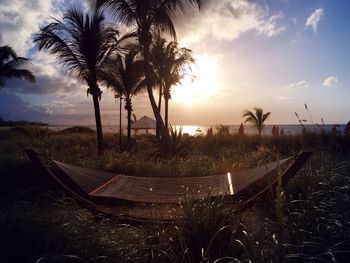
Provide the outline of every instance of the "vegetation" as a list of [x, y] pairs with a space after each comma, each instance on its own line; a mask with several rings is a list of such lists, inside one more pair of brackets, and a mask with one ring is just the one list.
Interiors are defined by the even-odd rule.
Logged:
[[[167, 33], [175, 40], [176, 33], [173, 22], [174, 16], [180, 11], [185, 11], [188, 5], [201, 6], [202, 0], [127, 0], [91, 0], [95, 8], [87, 14], [75, 9], [69, 9], [61, 20], [56, 19], [48, 25], [42, 27], [34, 39], [40, 49], [46, 49], [57, 58], [69, 72], [76, 74], [81, 81], [88, 85], [87, 93], [92, 95], [95, 112], [96, 131], [82, 127], [72, 127], [59, 132], [35, 125], [26, 125], [0, 131], [0, 242], [1, 261], [8, 262], [176, 262], [182, 263], [203, 262], [347, 262], [350, 251], [350, 160], [350, 143], [349, 126], [344, 136], [336, 132], [328, 133], [324, 130], [312, 132], [307, 131], [302, 120], [296, 115], [303, 128], [302, 135], [265, 137], [261, 136], [264, 125], [271, 113], [259, 108], [244, 112], [245, 121], [254, 124], [258, 131], [258, 136], [244, 136], [243, 125], [238, 134], [230, 134], [229, 126], [219, 125], [215, 135], [212, 129], [208, 136], [193, 136], [182, 134], [182, 129], [168, 128], [168, 105], [171, 98], [171, 88], [181, 81], [184, 73], [184, 66], [194, 62], [190, 49], [178, 47], [176, 41], [167, 42], [160, 33]], [[34, 148], [46, 155], [61, 161], [133, 176], [172, 177], [204, 176], [237, 171], [295, 154], [304, 148], [313, 151], [314, 157], [284, 189], [277, 187], [275, 200], [267, 198], [255, 203], [254, 208], [239, 212], [221, 198], [197, 200], [188, 199], [180, 205], [184, 215], [178, 221], [167, 225], [154, 224], [151, 219], [147, 224], [126, 223], [119, 218], [90, 212], [68, 196], [48, 178], [43, 177], [29, 161], [23, 152], [24, 148]], [[122, 134], [103, 134], [99, 103], [102, 93], [99, 83], [111, 87], [119, 97], [124, 99], [128, 120], [128, 151], [116, 151], [117, 145], [121, 145]], [[146, 87], [161, 138], [151, 136], [136, 136], [131, 148], [131, 131], [132, 99]], [[20, 57], [7, 45], [0, 48], [0, 89], [9, 78], [19, 78], [34, 82], [35, 78], [31, 72], [20, 67], [28, 63], [28, 59]], [[117, 21], [132, 27], [134, 31], [118, 39], [118, 31], [106, 23], [103, 10], [110, 12]], [[157, 84], [160, 90], [158, 106], [152, 91]], [[163, 95], [165, 104], [164, 122], [161, 113], [161, 99]], [[96, 134], [98, 154], [94, 150], [96, 146]], [[123, 45], [124, 40], [130, 41]]]
[[171, 37], [176, 38], [176, 33], [175, 28], [172, 20], [179, 11], [184, 11], [188, 5], [193, 5], [200, 6], [202, 1], [200, 0], [188, 0], [166, 1], [160, 1], [156, 0], [144, 1], [132, 0], [128, 1], [110, 0], [90, 0], [95, 6], [105, 8], [113, 14], [116, 19], [128, 26], [136, 26], [136, 31], [138, 36], [138, 40], [141, 50], [143, 56], [145, 79], [148, 95], [155, 118], [162, 138], [161, 142], [165, 152], [170, 155], [171, 147], [171, 143], [169, 134], [156, 103], [153, 92], [153, 73], [151, 63], [151, 55], [150, 50], [152, 43], [152, 31], [156, 30], [169, 33]]
[[257, 129], [260, 137], [262, 133], [265, 121], [267, 120], [271, 113], [272, 112], [263, 113], [263, 109], [258, 107], [257, 107], [253, 109], [255, 112], [250, 111], [246, 110], [245, 111], [243, 114], [243, 117], [246, 117], [245, 123], [249, 122], [250, 123], [254, 125]]
[[106, 58], [110, 55], [112, 51], [117, 49], [118, 45], [118, 41], [117, 37], [118, 33], [113, 27], [106, 26], [104, 17], [102, 13], [99, 9], [94, 9], [91, 14], [84, 14], [81, 10], [69, 9], [64, 15], [63, 20], [56, 19], [51, 23], [41, 28], [39, 33], [35, 35], [34, 42], [38, 43], [39, 49], [47, 49], [52, 54], [56, 55], [57, 59], [66, 67], [69, 72], [76, 73], [79, 79], [88, 85], [87, 93], [92, 95], [94, 107], [96, 124], [98, 147], [98, 153], [102, 155], [103, 147], [103, 136], [101, 119], [99, 101], [101, 98], [102, 92], [98, 84], [100, 77], [100, 73], [104, 68]]
[[155, 73], [157, 77], [159, 85], [159, 97], [160, 95], [158, 106], [159, 111], [161, 112], [161, 97], [164, 96], [164, 102], [165, 112], [164, 119], [166, 130], [169, 126], [168, 114], [169, 108], [169, 101], [171, 98], [171, 90], [172, 86], [179, 84], [184, 74], [184, 68], [188, 65], [194, 63], [194, 59], [191, 54], [191, 50], [184, 48], [179, 48], [176, 41], [172, 41], [168, 43], [158, 34], [157, 34], [152, 44], [151, 55], [151, 60], [153, 65], [155, 69]]
[[40, 122], [20, 121], [13, 121], [7, 120], [9, 121], [4, 120], [1, 116], [0, 118], [0, 127], [10, 127], [24, 125], [32, 125], [43, 126], [47, 126], [50, 124], [46, 123]]
[[6, 80], [14, 78], [23, 79], [33, 83], [35, 83], [35, 77], [32, 72], [26, 69], [21, 68], [30, 62], [27, 58], [17, 56], [16, 52], [10, 46], [4, 45], [6, 46], [0, 46], [0, 89], [5, 86]]
[[[93, 150], [96, 143], [93, 134], [74, 129], [58, 132], [36, 126], [24, 126], [0, 131], [0, 220], [2, 260], [6, 262], [216, 262], [302, 262], [306, 261], [329, 262], [346, 262], [350, 251], [350, 236], [349, 219], [350, 198], [348, 188], [350, 181], [350, 137], [323, 133], [308, 133], [298, 136], [263, 137], [257, 136], [221, 135], [215, 134], [209, 137], [200, 136], [195, 138], [172, 159], [160, 159], [156, 154], [157, 149], [149, 136], [138, 136], [132, 152], [116, 152], [117, 138], [112, 134], [105, 134], [106, 154], [99, 158]], [[282, 157], [296, 153], [305, 148], [312, 150], [314, 155], [297, 177], [291, 181], [275, 201], [261, 201], [253, 208], [237, 214], [223, 206], [222, 199], [195, 201], [189, 200], [183, 204], [184, 217], [180, 222], [164, 226], [154, 224], [130, 225], [102, 215], [95, 216], [67, 196], [31, 164], [24, 154], [23, 148], [34, 148], [61, 161], [139, 176], [197, 176], [238, 170], [271, 160], [277, 154]], [[185, 140], [179, 132], [174, 132], [177, 141]]]
[[115, 93], [124, 98], [125, 102], [125, 108], [127, 112], [127, 148], [130, 149], [131, 147], [131, 138], [132, 108], [132, 98], [143, 91], [145, 87], [144, 73], [143, 68], [143, 60], [137, 57], [139, 52], [138, 47], [135, 48], [131, 49], [123, 56], [119, 54], [115, 57], [109, 58], [107, 62], [109, 66], [105, 68], [107, 69], [101, 74], [101, 82], [105, 84], [107, 87], [111, 87]]

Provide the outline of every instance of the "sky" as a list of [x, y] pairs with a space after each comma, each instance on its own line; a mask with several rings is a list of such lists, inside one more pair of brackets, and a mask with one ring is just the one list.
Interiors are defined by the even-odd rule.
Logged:
[[[321, 123], [321, 119], [330, 124], [345, 123], [350, 119], [350, 75], [348, 71], [350, 67], [350, 17], [347, 10], [350, 10], [350, 0], [262, 0], [258, 1], [242, 0], [211, 0], [206, 3], [200, 12], [190, 9], [174, 18], [179, 46], [190, 48], [195, 59], [195, 63], [184, 77], [180, 84], [172, 89], [172, 98], [169, 111], [171, 124], [211, 125], [220, 124], [238, 124], [244, 121], [242, 114], [244, 110], [259, 107], [272, 113], [267, 123], [274, 124], [298, 124], [295, 112], [310, 122]], [[39, 27], [51, 22], [51, 17], [60, 18], [67, 8], [74, 7], [88, 10], [88, 3], [83, 0], [0, 0], [0, 45], [11, 45], [19, 55], [29, 57], [32, 63], [30, 68], [37, 78], [36, 84], [18, 80], [9, 80], [0, 92], [0, 114], [4, 119], [38, 121], [64, 125], [94, 125], [94, 116], [92, 98], [87, 96], [86, 85], [70, 74], [59, 64], [55, 58], [44, 51], [38, 51], [32, 40]], [[117, 125], [119, 117], [119, 105], [111, 91], [104, 88], [101, 103], [102, 121], [104, 125]], [[147, 94], [140, 94], [133, 102], [134, 112], [139, 119], [144, 115], [153, 116]], [[122, 25], [115, 24], [117, 28], [123, 28]], [[308, 105], [308, 111], [305, 110], [304, 104]]]

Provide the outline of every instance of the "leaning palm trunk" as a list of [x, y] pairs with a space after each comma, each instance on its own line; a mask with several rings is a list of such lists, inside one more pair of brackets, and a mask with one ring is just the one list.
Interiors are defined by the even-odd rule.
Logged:
[[[96, 89], [90, 93], [92, 93], [94, 107], [96, 126], [97, 135], [98, 153], [100, 155], [102, 155], [103, 151], [103, 135], [101, 118], [99, 102], [99, 98], [100, 96], [97, 89]], [[90, 88], [92, 91], [91, 87]]]
[[150, 60], [150, 54], [149, 50], [151, 42], [151, 39], [148, 33], [144, 33], [141, 37], [140, 42], [142, 43], [144, 60], [145, 75], [147, 90], [152, 109], [156, 119], [157, 124], [158, 122], [159, 131], [161, 135], [162, 142], [164, 149], [164, 151], [168, 154], [170, 154], [170, 138], [168, 133], [165, 127], [163, 120], [161, 116], [154, 98], [151, 82], [151, 77], [152, 71], [149, 64]]
[[[158, 110], [161, 114], [161, 110], [162, 96], [162, 84], [160, 84], [159, 87], [159, 91], [158, 106]], [[159, 138], [159, 126], [157, 121], [156, 126], [157, 124], [156, 129], [156, 137]]]
[[159, 112], [161, 112], [162, 97], [163, 89], [162, 90], [162, 85], [161, 83], [159, 87], [159, 91], [158, 106]]

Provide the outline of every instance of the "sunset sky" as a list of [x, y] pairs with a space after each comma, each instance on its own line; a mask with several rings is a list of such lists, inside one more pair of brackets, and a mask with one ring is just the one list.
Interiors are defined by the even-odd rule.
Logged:
[[[293, 112], [298, 112], [302, 117], [310, 120], [310, 114], [315, 122], [320, 123], [322, 117], [326, 123], [346, 123], [350, 118], [350, 15], [350, 0], [271, 0], [259, 1], [237, 0], [211, 0], [206, 4], [201, 12], [191, 10], [175, 19], [179, 45], [192, 49], [196, 61], [191, 73], [195, 78], [188, 76], [184, 78], [181, 85], [173, 88], [172, 100], [170, 104], [170, 122], [174, 124], [238, 124], [242, 122], [242, 111], [258, 106], [272, 113], [268, 123], [289, 124], [298, 123]], [[58, 64], [54, 57], [45, 52], [38, 52], [32, 41], [33, 34], [37, 32], [40, 25], [44, 25], [53, 17], [59, 18], [66, 9], [74, 6], [87, 9], [87, 3], [82, 0], [0, 0], [0, 45], [11, 45], [19, 55], [30, 57], [33, 64], [31, 69], [38, 79], [35, 85], [23, 81], [11, 80], [0, 93], [0, 114], [4, 119], [41, 121], [57, 124], [94, 124], [94, 118], [92, 98], [86, 96], [86, 86], [70, 75]], [[116, 125], [118, 117], [118, 106], [112, 93], [104, 89], [101, 102], [102, 122], [106, 125]], [[137, 117], [145, 115], [153, 116], [147, 96], [145, 93], [134, 100], [134, 111]], [[308, 104], [309, 112], [305, 112], [304, 103]]]

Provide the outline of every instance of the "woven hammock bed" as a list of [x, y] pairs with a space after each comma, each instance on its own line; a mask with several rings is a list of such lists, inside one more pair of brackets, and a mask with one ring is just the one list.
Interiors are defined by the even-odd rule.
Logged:
[[181, 202], [187, 200], [222, 197], [229, 206], [234, 205], [237, 210], [243, 209], [250, 205], [272, 189], [280, 182], [282, 187], [300, 170], [311, 155], [311, 152], [302, 152], [295, 158], [290, 157], [253, 168], [237, 172], [202, 177], [170, 178], [161, 178], [130, 176], [82, 167], [53, 160], [29, 148], [26, 152], [29, 158], [35, 165], [52, 178], [62, 187], [82, 204], [95, 211], [113, 215], [123, 219], [139, 221], [158, 221], [163, 222], [176, 220], [181, 217]]

